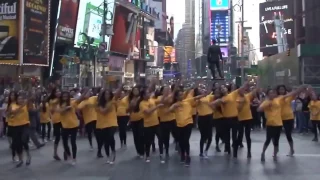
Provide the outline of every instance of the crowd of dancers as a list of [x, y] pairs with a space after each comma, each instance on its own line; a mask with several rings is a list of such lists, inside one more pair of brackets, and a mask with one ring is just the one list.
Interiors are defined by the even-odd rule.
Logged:
[[[34, 126], [35, 113], [40, 113], [41, 135], [43, 142], [51, 139], [51, 129], [53, 129], [54, 144], [53, 151], [53, 157], [57, 162], [61, 160], [58, 149], [61, 137], [63, 146], [63, 159], [75, 165], [77, 157], [77, 136], [80, 124], [84, 124], [90, 147], [93, 151], [93, 136], [97, 143], [97, 158], [103, 158], [102, 148], [104, 148], [107, 163], [114, 164], [116, 159], [115, 134], [118, 130], [122, 148], [126, 146], [126, 134], [128, 122], [130, 124], [137, 156], [145, 160], [145, 162], [150, 162], [150, 151], [156, 136], [158, 141], [160, 162], [164, 164], [169, 156], [170, 136], [172, 136], [178, 148], [182, 165], [189, 166], [191, 161], [190, 154], [190, 139], [195, 122], [200, 132], [200, 144], [199, 153], [201, 158], [208, 158], [208, 151], [211, 145], [213, 134], [213, 128], [215, 128], [215, 150], [220, 153], [219, 140], [224, 141], [224, 152], [237, 158], [238, 147], [243, 147], [242, 140], [245, 135], [247, 146], [247, 158], [251, 158], [251, 139], [250, 135], [253, 123], [251, 104], [257, 105], [257, 111], [264, 112], [266, 120], [266, 138], [261, 155], [261, 161], [265, 161], [265, 153], [271, 140], [274, 146], [273, 157], [275, 161], [279, 150], [279, 138], [283, 128], [290, 147], [289, 157], [294, 155], [294, 145], [292, 137], [292, 132], [294, 125], [294, 115], [291, 105], [292, 100], [303, 91], [311, 98], [309, 105], [311, 119], [314, 125], [315, 134], [320, 126], [320, 101], [310, 86], [302, 86], [289, 92], [284, 85], [264, 91], [265, 99], [258, 98], [261, 89], [247, 82], [239, 88], [232, 84], [221, 84], [215, 83], [212, 88], [202, 85], [186, 89], [178, 83], [156, 89], [155, 83], [150, 83], [150, 86], [135, 86], [130, 91], [124, 90], [122, 86], [114, 91], [101, 88], [83, 88], [80, 93], [73, 91], [63, 91], [56, 87], [52, 88], [48, 93], [41, 92], [41, 98], [36, 98], [35, 92], [15, 91], [7, 92], [2, 107], [7, 134], [12, 154], [12, 160], [16, 162], [16, 166], [31, 165], [31, 155], [29, 151], [29, 139], [34, 133]], [[41, 147], [43, 143], [36, 146]]]

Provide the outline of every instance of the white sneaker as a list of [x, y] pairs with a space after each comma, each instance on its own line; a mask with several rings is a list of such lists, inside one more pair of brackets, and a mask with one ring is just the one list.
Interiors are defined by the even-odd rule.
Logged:
[[148, 163], [150, 162], [150, 159], [148, 158], [146, 158], [145, 162]]
[[93, 151], [94, 150], [92, 146], [90, 147], [90, 151]]
[[76, 165], [76, 160], [74, 158], [71, 162], [71, 165], [74, 165], [72, 166]]
[[163, 164], [165, 163], [165, 161], [162, 155], [160, 155], [160, 163]]
[[107, 157], [107, 159], [106, 163], [109, 164], [110, 164], [111, 160], [110, 162], [110, 157]]
[[205, 151], [203, 157], [204, 155], [205, 160], [206, 159], [210, 158], [208, 157], [208, 153], [209, 152]]

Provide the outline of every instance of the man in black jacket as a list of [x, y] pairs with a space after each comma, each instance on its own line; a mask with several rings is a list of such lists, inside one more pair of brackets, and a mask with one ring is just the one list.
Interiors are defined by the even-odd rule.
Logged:
[[213, 79], [216, 79], [215, 72], [215, 67], [217, 68], [220, 78], [223, 78], [223, 76], [221, 72], [220, 65], [220, 60], [223, 60], [222, 53], [220, 47], [221, 46], [216, 45], [216, 41], [214, 40], [212, 40], [212, 45], [209, 47], [207, 57], [208, 66], [211, 72]]

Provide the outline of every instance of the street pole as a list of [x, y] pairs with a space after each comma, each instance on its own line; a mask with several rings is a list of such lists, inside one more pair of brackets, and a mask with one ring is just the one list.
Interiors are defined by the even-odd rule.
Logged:
[[[242, 0], [241, 3], [241, 39], [242, 37], [241, 42], [241, 61], [242, 61], [246, 60], [244, 58], [244, 34], [245, 36], [244, 29], [244, 0]], [[246, 63], [241, 62], [241, 83], [242, 85], [245, 81], [244, 72], [244, 64]]]
[[[106, 15], [108, 11], [107, 3], [106, 1], [108, 0], [104, 0], [103, 3], [103, 8], [102, 25], [102, 29], [101, 27], [102, 32], [101, 34], [102, 38], [102, 42], [105, 43], [106, 23]], [[103, 67], [102, 73], [102, 77], [103, 75], [102, 80], [103, 78], [102, 83], [102, 87], [106, 88], [106, 72], [105, 68], [106, 68], [105, 62], [102, 62], [102, 69]]]

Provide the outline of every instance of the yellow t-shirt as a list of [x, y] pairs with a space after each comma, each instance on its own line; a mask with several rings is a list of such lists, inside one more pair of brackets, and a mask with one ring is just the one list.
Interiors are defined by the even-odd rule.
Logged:
[[[282, 126], [283, 124], [281, 116], [281, 106], [283, 99], [283, 97], [278, 97], [272, 100], [266, 100], [259, 106], [262, 107], [264, 110], [267, 121], [266, 122], [267, 127], [268, 126]], [[269, 107], [270, 103], [272, 105]]]
[[310, 112], [310, 120], [316, 121], [320, 121], [320, 101], [318, 100], [314, 101], [310, 101], [309, 105], [308, 105]]
[[117, 100], [117, 116], [128, 116], [128, 115], [127, 111], [129, 107], [129, 103], [128, 96], [126, 96], [121, 99]]
[[85, 125], [93, 121], [96, 121], [97, 119], [96, 107], [97, 103], [97, 96], [93, 96], [89, 98], [84, 100], [79, 104], [77, 108], [82, 111], [81, 112], [84, 120]]
[[236, 90], [221, 98], [223, 99], [225, 103], [221, 105], [222, 109], [223, 116], [227, 118], [236, 117], [238, 116], [238, 109], [237, 105], [238, 105], [237, 101], [238, 95], [238, 90]]
[[281, 105], [281, 112], [282, 110], [281, 114], [282, 120], [294, 120], [294, 116], [291, 104], [294, 98], [293, 96], [289, 96], [289, 97], [284, 98]]
[[[10, 126], [19, 126], [26, 125], [30, 123], [29, 118], [28, 109], [26, 105], [18, 112], [18, 113], [12, 116], [11, 116], [10, 121], [10, 123], [11, 121]], [[11, 103], [11, 108], [13, 111], [18, 109], [22, 106], [16, 104], [16, 103], [12, 104]]]
[[212, 108], [209, 105], [209, 103], [213, 100], [213, 96], [211, 95], [207, 95], [209, 96], [206, 96], [200, 99], [198, 103], [197, 104], [197, 111], [199, 116], [202, 116], [211, 115], [213, 112]]
[[40, 123], [46, 123], [50, 122], [50, 112], [49, 105], [50, 104], [46, 103], [45, 107], [46, 105], [46, 110], [47, 111], [43, 112], [43, 107], [42, 109], [43, 104], [41, 102], [40, 107]]
[[100, 112], [98, 108], [100, 107], [97, 107], [97, 121], [96, 128], [98, 129], [102, 129], [112, 127], [116, 127], [118, 126], [117, 121], [116, 105], [116, 101], [114, 99], [110, 101], [106, 106], [107, 107], [111, 106], [109, 112], [105, 113]]
[[60, 113], [59, 112], [55, 112], [54, 110], [56, 110], [59, 104], [59, 100], [57, 99], [52, 99], [54, 100], [50, 100], [49, 103], [49, 107], [50, 111], [53, 111], [52, 114], [51, 115], [51, 119], [53, 124], [60, 123], [61, 121], [60, 117]]
[[150, 127], [155, 126], [159, 124], [158, 115], [156, 110], [154, 111], [150, 114], [145, 114], [144, 111], [154, 107], [156, 106], [155, 99], [151, 98], [149, 100], [145, 100], [141, 101], [140, 105], [139, 106], [140, 110], [142, 114], [144, 123], [144, 127]]
[[179, 102], [176, 102], [181, 106], [177, 108], [176, 108], [174, 112], [176, 117], [177, 127], [184, 127], [190, 124], [193, 124], [192, 111], [193, 107], [193, 103], [194, 99], [192, 98], [187, 98], [189, 99], [185, 99]]
[[[168, 111], [171, 105], [170, 103], [166, 103], [166, 104], [158, 109], [158, 115], [161, 123], [162, 122], [167, 122], [175, 120], [175, 114], [174, 112], [170, 112]], [[160, 96], [157, 98], [157, 102], [160, 102], [162, 98], [162, 96]]]
[[219, 119], [223, 118], [222, 110], [221, 109], [219, 110], [216, 108], [214, 108], [213, 111], [213, 120]]
[[242, 97], [238, 96], [238, 100], [240, 101], [244, 101], [241, 105], [238, 116], [238, 119], [239, 121], [250, 120], [252, 119], [252, 115], [250, 105], [251, 100], [253, 96], [252, 97], [252, 93], [247, 93], [249, 94], [245, 94], [244, 97]]
[[[61, 123], [63, 128], [68, 129], [75, 128], [79, 126], [79, 121], [76, 114], [77, 105], [78, 107], [77, 101], [71, 100], [70, 103], [71, 109], [68, 110], [64, 112], [61, 112], [60, 115]], [[62, 104], [62, 106], [61, 107], [59, 103], [59, 108], [62, 108], [66, 106], [66, 104]]]

